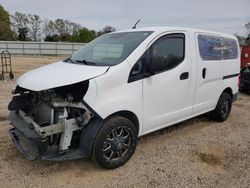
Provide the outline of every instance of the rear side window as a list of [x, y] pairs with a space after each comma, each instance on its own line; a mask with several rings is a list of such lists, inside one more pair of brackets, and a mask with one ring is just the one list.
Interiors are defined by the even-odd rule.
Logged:
[[206, 35], [198, 35], [198, 42], [200, 55], [203, 61], [204, 60], [220, 60], [222, 59], [221, 42], [220, 38], [218, 37]]
[[227, 60], [230, 59], [237, 59], [238, 57], [238, 51], [237, 44], [236, 40], [232, 39], [224, 38], [222, 39], [222, 43], [223, 49], [222, 47], [223, 53], [223, 59]]
[[237, 44], [236, 40], [228, 38], [215, 36], [205, 35], [198, 35], [198, 38], [199, 52], [202, 59], [203, 60], [211, 61], [212, 60], [220, 60], [224, 59], [226, 60], [233, 59], [237, 59], [238, 55], [238, 51]]

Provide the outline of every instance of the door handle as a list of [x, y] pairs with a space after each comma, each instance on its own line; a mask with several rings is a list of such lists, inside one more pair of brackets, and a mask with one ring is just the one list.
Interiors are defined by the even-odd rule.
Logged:
[[207, 68], [203, 68], [202, 73], [202, 78], [205, 79], [206, 77]]
[[183, 80], [188, 79], [189, 75], [189, 72], [183, 72], [180, 76], [180, 80]]

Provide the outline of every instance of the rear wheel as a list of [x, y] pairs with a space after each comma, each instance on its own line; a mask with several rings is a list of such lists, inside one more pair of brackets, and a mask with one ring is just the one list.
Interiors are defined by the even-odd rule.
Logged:
[[231, 111], [232, 103], [232, 96], [231, 98], [230, 94], [226, 93], [222, 93], [222, 95], [221, 95], [216, 107], [215, 110], [214, 110], [210, 113], [210, 117], [214, 120], [221, 122], [225, 121], [228, 118]]
[[132, 122], [126, 118], [118, 116], [111, 118], [105, 122], [98, 134], [95, 141], [94, 149], [93, 154], [94, 154], [94, 158], [98, 164], [105, 168], [110, 169], [118, 168], [127, 162], [133, 154], [135, 150], [137, 143], [137, 130]]

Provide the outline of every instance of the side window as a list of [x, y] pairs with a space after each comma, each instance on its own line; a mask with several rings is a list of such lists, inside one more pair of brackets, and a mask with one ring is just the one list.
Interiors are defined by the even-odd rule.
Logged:
[[227, 38], [223, 38], [222, 40], [223, 52], [223, 59], [227, 60], [232, 59], [237, 59], [238, 57], [238, 49], [236, 40]]
[[159, 59], [163, 59], [165, 62], [165, 71], [168, 70], [172, 69], [180, 64], [183, 60], [185, 55], [184, 56], [185, 50], [185, 39], [184, 34], [169, 34], [171, 35], [167, 35], [161, 38], [157, 41], [151, 46], [151, 60], [152, 58]]
[[203, 60], [220, 60], [224, 59], [226, 60], [233, 59], [237, 59], [238, 55], [238, 45], [236, 40], [228, 38], [222, 37], [213, 36], [207, 35], [203, 35], [199, 34], [198, 37], [199, 52], [202, 59]]
[[220, 37], [205, 35], [198, 35], [198, 38], [199, 52], [202, 60], [221, 60], [222, 58], [222, 53], [221, 42]]
[[185, 35], [183, 34], [171, 34], [164, 36], [157, 40], [141, 57], [135, 64], [132, 68], [129, 76], [128, 83], [139, 80], [144, 78], [143, 72], [147, 72], [149, 64], [145, 61], [151, 61], [149, 60], [153, 58], [156, 59], [163, 59], [165, 63], [165, 69], [164, 71], [172, 69], [177, 66], [184, 60], [185, 54]]

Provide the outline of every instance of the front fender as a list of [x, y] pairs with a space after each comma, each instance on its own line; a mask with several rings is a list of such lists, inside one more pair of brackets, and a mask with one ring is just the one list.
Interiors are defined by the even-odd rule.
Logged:
[[[113, 114], [120, 111], [130, 111], [136, 115], [139, 122], [139, 131], [140, 129], [139, 136], [142, 129], [142, 82], [141, 80], [135, 81], [136, 82], [127, 83], [128, 75], [123, 76], [119, 76], [118, 70], [114, 74], [108, 72], [108, 73], [100, 77], [90, 80], [89, 85], [89, 89], [84, 97], [84, 101], [103, 119], [104, 119]], [[123, 75], [125, 74], [120, 74]]]

